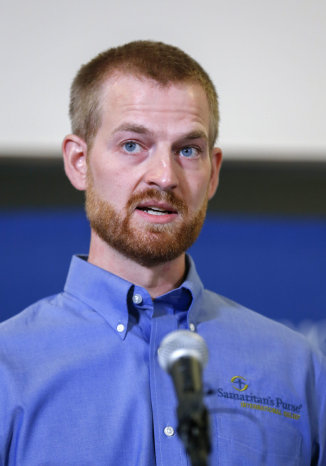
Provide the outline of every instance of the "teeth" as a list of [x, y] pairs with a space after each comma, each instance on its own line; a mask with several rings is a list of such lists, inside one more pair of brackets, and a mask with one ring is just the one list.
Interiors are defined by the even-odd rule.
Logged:
[[167, 213], [169, 213], [165, 210], [161, 209], [155, 207], [155, 208], [148, 207], [143, 209], [144, 211], [149, 213], [153, 215], [163, 215]]

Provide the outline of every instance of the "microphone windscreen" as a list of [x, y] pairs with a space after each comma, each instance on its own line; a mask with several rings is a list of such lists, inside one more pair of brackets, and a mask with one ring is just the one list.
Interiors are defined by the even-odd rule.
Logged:
[[207, 364], [208, 358], [208, 349], [205, 340], [199, 335], [188, 330], [177, 330], [166, 335], [162, 341], [158, 350], [158, 360], [161, 367], [168, 372], [172, 366], [178, 359], [186, 357], [187, 358], [193, 358], [199, 361], [202, 368]]

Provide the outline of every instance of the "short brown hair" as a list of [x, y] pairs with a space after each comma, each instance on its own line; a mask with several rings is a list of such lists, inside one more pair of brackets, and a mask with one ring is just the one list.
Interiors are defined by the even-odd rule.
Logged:
[[121, 72], [150, 78], [163, 85], [186, 81], [200, 84], [206, 93], [211, 114], [210, 144], [212, 148], [218, 133], [219, 114], [218, 107], [218, 97], [214, 86], [210, 78], [203, 68], [192, 58], [179, 48], [159, 42], [147, 41], [134, 41], [118, 47], [102, 52], [89, 62], [81, 67], [72, 83], [70, 99], [70, 116], [73, 133], [84, 139], [90, 146], [101, 124], [100, 100], [102, 85], [107, 78], [114, 73]]

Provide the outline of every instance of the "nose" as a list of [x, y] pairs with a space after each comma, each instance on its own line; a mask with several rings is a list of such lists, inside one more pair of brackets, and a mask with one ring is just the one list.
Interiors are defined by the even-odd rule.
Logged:
[[177, 179], [177, 163], [173, 155], [170, 150], [166, 149], [161, 149], [152, 153], [147, 161], [148, 163], [145, 178], [147, 184], [152, 187], [156, 187], [160, 189], [165, 191], [172, 190], [176, 188], [178, 184]]

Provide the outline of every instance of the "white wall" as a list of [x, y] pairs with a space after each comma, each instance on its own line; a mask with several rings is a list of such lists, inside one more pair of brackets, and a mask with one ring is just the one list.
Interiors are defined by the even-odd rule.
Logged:
[[59, 152], [62, 137], [70, 130], [67, 115], [69, 85], [79, 66], [104, 49], [135, 39], [150, 39], [161, 40], [179, 46], [192, 55], [207, 69], [216, 85], [220, 96], [222, 118], [220, 143], [226, 150], [227, 157], [235, 153], [244, 157], [281, 157], [326, 159], [326, 0], [131, 0], [6, 0], [0, 0], [0, 49], [1, 63], [0, 100], [1, 104], [0, 123], [0, 156], [19, 151], [27, 153]]

